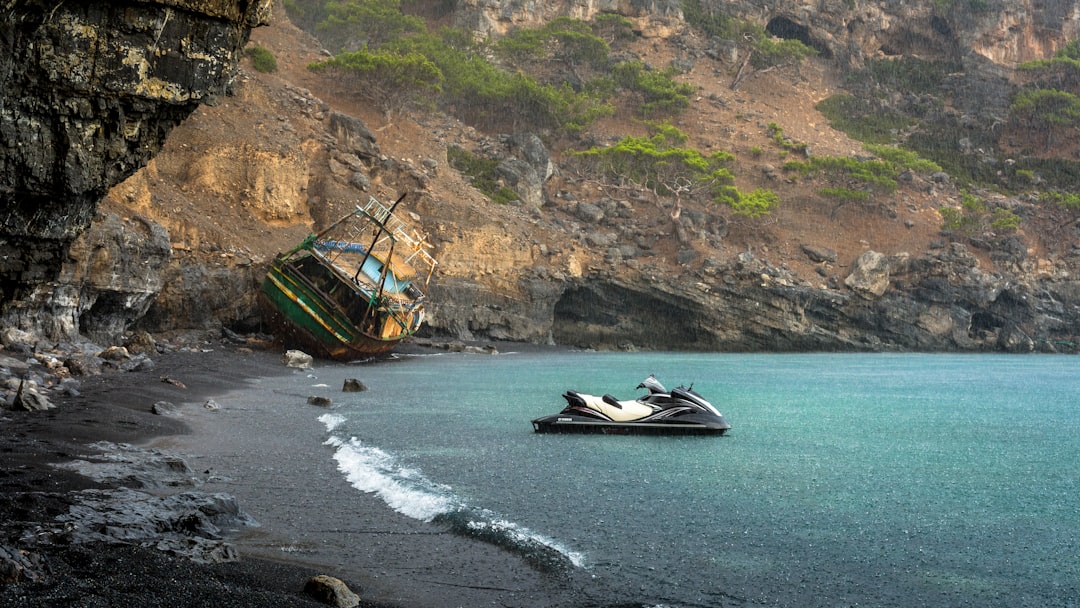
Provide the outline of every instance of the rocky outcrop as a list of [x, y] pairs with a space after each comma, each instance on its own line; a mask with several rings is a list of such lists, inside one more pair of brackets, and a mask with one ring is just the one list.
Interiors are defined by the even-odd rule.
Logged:
[[453, 303], [455, 324], [439, 327], [441, 313], [432, 321], [434, 328], [464, 339], [492, 339], [537, 341], [538, 336], [550, 335], [554, 343], [606, 350], [636, 349], [767, 352], [771, 351], [1076, 352], [1080, 314], [1075, 294], [1080, 292], [1080, 282], [1069, 279], [1067, 270], [1030, 283], [1023, 276], [992, 275], [981, 270], [975, 256], [964, 245], [956, 244], [920, 257], [886, 256], [870, 251], [859, 257], [846, 281], [850, 291], [813, 287], [745, 252], [717, 269], [709, 279], [680, 285], [640, 276], [630, 280], [609, 275], [597, 275], [564, 281], [558, 288], [549, 284], [526, 303], [475, 291], [465, 285], [443, 286]]
[[[42, 292], [39, 287], [56, 280], [73, 241], [92, 223], [98, 202], [109, 188], [141, 168], [160, 149], [168, 133], [200, 104], [227, 93], [250, 29], [267, 21], [270, 1], [182, 0], [59, 3], [30, 0], [0, 1], [0, 74], [5, 85], [0, 92], [0, 285], [2, 322], [52, 336], [69, 334], [85, 311], [99, 304], [63, 302], [80, 296], [77, 285]], [[153, 279], [134, 294], [115, 293], [115, 298], [137, 316], [145, 309], [145, 294], [153, 290]], [[119, 274], [135, 269], [144, 260], [133, 257], [109, 270]], [[120, 282], [133, 283], [146, 276], [144, 267]], [[110, 261], [98, 256], [94, 262], [101, 271]]]
[[543, 2], [528, 0], [467, 0], [457, 3], [453, 17], [455, 27], [474, 32], [478, 37], [501, 36], [514, 29], [525, 27], [539, 27], [559, 16], [567, 16], [587, 20], [601, 13], [618, 14], [631, 20], [639, 32], [648, 37], [656, 37], [669, 35], [677, 31], [682, 20], [681, 2], [676, 0], [562, 0]]

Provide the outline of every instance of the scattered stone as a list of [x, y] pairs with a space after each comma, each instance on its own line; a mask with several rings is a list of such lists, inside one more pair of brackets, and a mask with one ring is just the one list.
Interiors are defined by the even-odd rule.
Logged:
[[604, 219], [604, 213], [602, 209], [595, 204], [584, 202], [578, 202], [574, 210], [574, 215], [583, 221], [590, 223], [598, 223]]
[[98, 356], [106, 361], [115, 362], [125, 361], [131, 358], [129, 351], [125, 347], [119, 346], [110, 346], [103, 350]]
[[28, 385], [26, 381], [20, 382], [11, 407], [16, 410], [29, 411], [46, 411], [55, 407], [48, 399], [48, 398], [37, 391], [32, 384]]
[[24, 582], [34, 582], [44, 579], [44, 570], [39, 556], [33, 553], [10, 546], [0, 544], [0, 584], [10, 584]]
[[357, 379], [353, 378], [349, 378], [344, 381], [342, 392], [362, 392], [368, 390], [368, 388], [364, 383]]
[[30, 369], [30, 365], [24, 361], [15, 358], [0, 354], [0, 368], [5, 368], [12, 372], [16, 372], [23, 373]]
[[161, 380], [166, 383], [170, 384], [182, 389], [186, 389], [186, 385], [182, 382], [178, 380], [168, 376], [162, 376]]
[[175, 404], [167, 401], [156, 401], [151, 407], [151, 412], [156, 415], [171, 417], [181, 417], [181, 414]]
[[90, 355], [72, 355], [65, 359], [64, 364], [72, 376], [93, 376], [101, 374], [101, 364], [102, 360], [98, 357]]
[[330, 398], [319, 396], [309, 396], [307, 399], [307, 404], [322, 407], [332, 407], [332, 401]]
[[837, 252], [830, 248], [804, 244], [800, 247], [810, 260], [816, 263], [821, 263], [823, 262], [832, 264], [837, 262], [838, 258]]
[[306, 582], [304, 592], [319, 601], [337, 608], [353, 608], [359, 605], [360, 599], [358, 595], [353, 592], [339, 579], [326, 575], [316, 575]]
[[36, 338], [32, 333], [14, 328], [8, 327], [0, 331], [0, 343], [7, 347], [19, 344], [33, 344]]
[[126, 345], [127, 350], [132, 354], [151, 355], [157, 353], [157, 344], [153, 337], [146, 331], [139, 331], [132, 336]]
[[221, 409], [220, 405], [212, 399], [208, 399], [203, 405], [204, 408], [211, 411], [217, 411]]
[[287, 350], [283, 356], [283, 362], [285, 366], [300, 369], [308, 369], [312, 367], [313, 363], [313, 356], [298, 350]]

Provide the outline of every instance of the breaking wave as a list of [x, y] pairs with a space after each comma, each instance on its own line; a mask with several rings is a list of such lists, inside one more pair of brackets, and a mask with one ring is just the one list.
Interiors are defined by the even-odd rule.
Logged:
[[[358, 490], [375, 495], [397, 512], [415, 519], [444, 526], [454, 533], [488, 543], [520, 556], [534, 568], [544, 571], [555, 571], [584, 566], [584, 556], [560, 545], [553, 540], [502, 518], [488, 510], [471, 507], [454, 494], [448, 486], [435, 483], [425, 477], [419, 470], [402, 465], [394, 456], [376, 447], [366, 445], [356, 437], [345, 439], [331, 435], [324, 443], [334, 448], [333, 458], [349, 483]], [[346, 420], [340, 416], [328, 414], [319, 418], [331, 433]]]

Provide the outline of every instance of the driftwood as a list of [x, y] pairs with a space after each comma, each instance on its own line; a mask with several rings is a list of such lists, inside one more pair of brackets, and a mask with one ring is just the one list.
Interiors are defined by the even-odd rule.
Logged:
[[759, 70], [752, 70], [746, 71], [754, 51], [750, 51], [742, 63], [730, 87], [732, 90], [736, 90], [744, 80], [752, 74], [759, 73], [765, 73], [772, 70], [777, 66], [772, 66]]
[[747, 77], [746, 70], [753, 55], [753, 51], [749, 51], [744, 60], [740, 66], [733, 81], [730, 86], [731, 90], [736, 90], [743, 80]]

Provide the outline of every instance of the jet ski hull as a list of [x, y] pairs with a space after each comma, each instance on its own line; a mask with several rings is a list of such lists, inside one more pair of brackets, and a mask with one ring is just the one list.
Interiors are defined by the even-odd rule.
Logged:
[[722, 435], [732, 426], [723, 420], [708, 420], [703, 417], [686, 416], [676, 421], [654, 422], [622, 422], [603, 420], [590, 417], [570, 414], [555, 414], [532, 420], [534, 432], [540, 433], [618, 434], [623, 435], [635, 434], [648, 435]]

